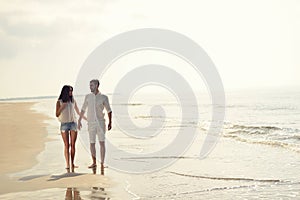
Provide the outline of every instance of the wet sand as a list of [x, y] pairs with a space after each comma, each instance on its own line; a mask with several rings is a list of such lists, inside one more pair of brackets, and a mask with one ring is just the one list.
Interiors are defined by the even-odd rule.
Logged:
[[21, 103], [0, 103], [0, 124], [1, 128], [0, 153], [0, 194], [39, 190], [51, 188], [83, 188], [96, 187], [107, 188], [110, 184], [107, 177], [99, 175], [95, 175], [90, 173], [64, 173], [56, 175], [51, 174], [31, 175], [23, 177], [11, 177], [10, 174], [29, 169], [38, 164], [37, 155], [45, 150], [45, 143], [47, 140], [47, 126], [43, 121], [49, 118], [47, 116], [36, 112], [30, 109], [35, 104], [29, 102]]

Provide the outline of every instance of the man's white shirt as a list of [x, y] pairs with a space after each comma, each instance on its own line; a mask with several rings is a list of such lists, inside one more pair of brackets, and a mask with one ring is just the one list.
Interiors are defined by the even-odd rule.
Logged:
[[107, 96], [100, 93], [100, 92], [96, 95], [93, 93], [87, 94], [85, 97], [85, 99], [81, 110], [85, 112], [87, 108], [87, 119], [88, 123], [91, 123], [99, 121], [104, 121], [104, 117], [105, 115], [103, 111], [105, 107], [107, 113], [111, 112], [111, 107], [110, 109], [109, 101]]

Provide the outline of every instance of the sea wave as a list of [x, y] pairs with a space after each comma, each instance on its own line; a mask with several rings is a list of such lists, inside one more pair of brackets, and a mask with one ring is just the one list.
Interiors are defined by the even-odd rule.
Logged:
[[295, 128], [291, 128], [272, 126], [264, 126], [266, 125], [258, 126], [253, 126], [233, 124], [227, 124], [224, 128], [223, 136], [229, 138], [237, 140], [241, 142], [245, 142], [253, 144], [257, 144], [270, 145], [270, 146], [286, 148], [293, 151], [300, 153], [300, 147], [299, 143], [300, 137], [300, 130]]
[[300, 153], [300, 145], [294, 144], [283, 142], [278, 141], [264, 140], [254, 140], [243, 138], [242, 137], [226, 135], [225, 137], [232, 138], [241, 142], [245, 142], [253, 144], [257, 144], [268, 145], [275, 147], [280, 147], [288, 149], [295, 152]]
[[253, 178], [235, 177], [218, 177], [212, 176], [194, 175], [181, 173], [169, 171], [169, 173], [181, 176], [183, 176], [195, 178], [209, 179], [218, 180], [235, 181], [246, 181], [263, 182], [283, 182], [283, 180], [277, 179], [257, 179]]

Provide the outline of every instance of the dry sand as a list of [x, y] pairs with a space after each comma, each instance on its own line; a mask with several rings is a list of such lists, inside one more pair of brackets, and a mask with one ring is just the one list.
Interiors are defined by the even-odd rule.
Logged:
[[45, 126], [46, 125], [42, 122], [47, 118], [43, 115], [30, 110], [30, 108], [34, 103], [0, 103], [0, 113], [1, 111], [0, 120], [1, 133], [0, 148], [0, 173], [1, 175], [18, 171], [23, 170], [32, 166], [37, 163], [36, 155], [41, 152], [44, 148], [44, 144], [47, 134]]
[[107, 177], [99, 175], [74, 173], [69, 173], [58, 175], [47, 175], [39, 177], [29, 176], [24, 179], [16, 178], [10, 178], [8, 174], [28, 169], [35, 165], [37, 162], [36, 156], [44, 150], [44, 144], [47, 136], [46, 125], [43, 121], [48, 117], [30, 110], [30, 107], [35, 103], [0, 103], [0, 113], [1, 111], [0, 120], [1, 133], [0, 148], [0, 194], [3, 194], [12, 192], [31, 191], [49, 188], [85, 187], [100, 187], [107, 188], [110, 184]]

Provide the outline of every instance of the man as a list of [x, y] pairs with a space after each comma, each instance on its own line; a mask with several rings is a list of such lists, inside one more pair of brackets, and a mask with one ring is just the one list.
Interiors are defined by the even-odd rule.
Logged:
[[96, 134], [100, 144], [101, 166], [101, 174], [104, 175], [104, 170], [105, 148], [105, 131], [106, 131], [104, 115], [103, 111], [105, 107], [108, 114], [109, 121], [108, 124], [108, 130], [111, 130], [112, 125], [111, 124], [112, 112], [109, 103], [108, 97], [100, 93], [98, 88], [100, 84], [98, 79], [94, 79], [90, 81], [90, 87], [91, 93], [86, 95], [85, 98], [78, 121], [78, 129], [80, 130], [82, 126], [81, 120], [87, 108], [88, 110], [87, 114], [88, 128], [90, 143], [90, 149], [93, 163], [88, 168], [97, 168], [96, 161], [96, 150], [95, 146], [96, 140]]

